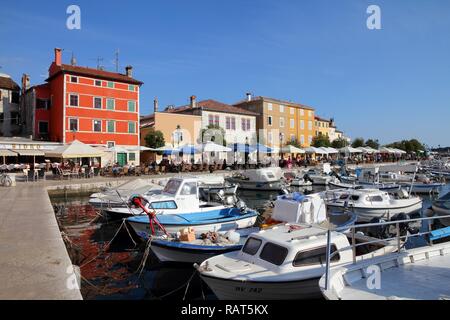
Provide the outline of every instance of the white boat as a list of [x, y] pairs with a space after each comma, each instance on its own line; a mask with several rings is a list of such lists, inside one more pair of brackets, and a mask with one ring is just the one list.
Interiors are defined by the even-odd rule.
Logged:
[[305, 174], [302, 172], [298, 172], [286, 171], [288, 172], [284, 172], [283, 177], [287, 184], [291, 186], [298, 187], [307, 187], [312, 186], [312, 182], [309, 180], [305, 178]]
[[[330, 271], [328, 288], [325, 287], [326, 280], [324, 275], [320, 280], [320, 286], [323, 296], [329, 300], [450, 300], [449, 280], [450, 276], [450, 241], [442, 244], [411, 249], [399, 253], [395, 253], [362, 261], [343, 267], [332, 268]], [[377, 269], [379, 273], [379, 285], [375, 282]]]
[[227, 182], [234, 184], [238, 184], [238, 188], [244, 190], [272, 191], [281, 191], [286, 190], [287, 186], [282, 180], [282, 170], [278, 167], [271, 167], [267, 168], [255, 169], [241, 171], [233, 174], [232, 176], [224, 178]]
[[[212, 185], [204, 184], [200, 178], [194, 177], [174, 177], [169, 179], [163, 190], [157, 193], [145, 194], [142, 195], [147, 202], [148, 208], [155, 210], [159, 214], [181, 214], [202, 211], [206, 212], [217, 209], [217, 201], [231, 206], [239, 200], [235, 196], [237, 185]], [[103, 209], [108, 215], [119, 217], [141, 215], [143, 214], [143, 210], [130, 205], [127, 200], [127, 206], [109, 206]], [[139, 194], [137, 191], [132, 194]]]
[[346, 190], [336, 190], [323, 192], [328, 209], [342, 211], [349, 210], [355, 213], [358, 217], [358, 221], [366, 222], [376, 218], [381, 218], [389, 220], [393, 217], [400, 213], [409, 214], [417, 212], [422, 209], [422, 200], [418, 197], [409, 196], [405, 190], [401, 189], [394, 195], [387, 192], [376, 189], [350, 189]]
[[378, 183], [368, 183], [360, 182], [346, 183], [337, 181], [333, 181], [328, 184], [330, 188], [339, 189], [378, 189], [384, 191], [389, 191], [398, 190], [402, 187], [400, 185], [391, 183], [392, 184]]
[[415, 182], [413, 183], [401, 183], [402, 187], [408, 190], [412, 190], [409, 192], [417, 194], [433, 194], [431, 193], [437, 194], [439, 193], [441, 188], [446, 184], [442, 183], [438, 183], [434, 182], [427, 183], [419, 182]]
[[[201, 277], [207, 284], [218, 298], [222, 300], [275, 300], [308, 299], [320, 297], [320, 290], [318, 284], [319, 279], [324, 273], [327, 240], [326, 229], [316, 226], [301, 224], [286, 224], [251, 234], [241, 250], [212, 257], [196, 267]], [[344, 265], [353, 262], [353, 254], [351, 249], [345, 250], [350, 245], [346, 234], [336, 232], [332, 232], [331, 242], [333, 250], [344, 250], [332, 261], [333, 265]], [[384, 241], [366, 248], [368, 253], [357, 252], [357, 261], [396, 250], [396, 246], [389, 242]], [[375, 239], [358, 234], [354, 237], [358, 241], [369, 241]]]
[[321, 171], [316, 169], [309, 169], [305, 174], [304, 178], [307, 180], [311, 181], [313, 185], [327, 185], [331, 182], [337, 182], [338, 180], [336, 177], [332, 176]]

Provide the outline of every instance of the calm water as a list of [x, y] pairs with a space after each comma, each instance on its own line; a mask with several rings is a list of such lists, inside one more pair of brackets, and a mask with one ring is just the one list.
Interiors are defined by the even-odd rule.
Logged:
[[[111, 221], [99, 216], [96, 212], [88, 203], [88, 197], [73, 199], [52, 199], [61, 230], [67, 235], [66, 245], [73, 264], [80, 266], [82, 279], [81, 289], [84, 299], [192, 299], [215, 299], [214, 295], [200, 279], [194, 271], [193, 266], [182, 264], [161, 264], [150, 251], [143, 268], [140, 268], [144, 258], [145, 245], [136, 239], [132, 239], [125, 228], [121, 227], [122, 221]], [[248, 206], [262, 212], [269, 210], [270, 202], [276, 199], [278, 193], [246, 191], [238, 193]], [[429, 197], [424, 197], [424, 208], [428, 208], [433, 200]], [[302, 191], [306, 193], [320, 191], [324, 188], [316, 188]], [[450, 185], [447, 185], [443, 192], [450, 190]], [[419, 239], [414, 244], [421, 243]]]

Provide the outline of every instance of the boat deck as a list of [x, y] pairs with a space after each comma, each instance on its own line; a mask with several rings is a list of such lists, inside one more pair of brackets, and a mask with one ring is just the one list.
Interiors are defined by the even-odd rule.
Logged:
[[339, 293], [340, 298], [344, 300], [360, 300], [389, 299], [387, 300], [404, 299], [435, 300], [450, 300], [450, 254], [442, 256], [436, 256], [423, 260], [382, 271], [381, 276], [381, 289], [368, 290], [366, 283], [367, 279], [365, 278], [360, 279], [348, 286], [344, 287]]

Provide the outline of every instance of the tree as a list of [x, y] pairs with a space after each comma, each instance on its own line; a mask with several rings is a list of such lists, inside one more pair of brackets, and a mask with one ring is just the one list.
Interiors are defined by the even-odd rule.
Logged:
[[349, 144], [347, 140], [341, 137], [341, 138], [336, 139], [331, 143], [331, 147], [332, 147], [336, 149], [340, 149], [348, 146]]
[[364, 139], [362, 138], [355, 138], [353, 142], [352, 141], [352, 146], [353, 148], [364, 147]]
[[155, 149], [165, 146], [165, 141], [164, 136], [162, 132], [153, 128], [150, 128], [149, 132], [147, 134], [144, 139], [147, 147]]
[[394, 142], [390, 144], [386, 145], [386, 147], [391, 148], [395, 148], [408, 152], [408, 153], [413, 152], [417, 153], [418, 151], [422, 151], [426, 150], [424, 145], [419, 140], [415, 139], [410, 139], [412, 140], [405, 140]]
[[298, 141], [296, 138], [294, 139], [293, 139], [287, 142], [286, 145], [290, 145], [298, 148], [302, 148], [302, 146]]
[[214, 142], [217, 144], [221, 145], [226, 146], [227, 144], [225, 137], [225, 130], [221, 127], [217, 125], [208, 125], [207, 128], [201, 129], [198, 143], [204, 143], [210, 141]]
[[380, 145], [378, 139], [369, 139], [365, 142], [365, 146], [371, 147], [371, 148], [375, 149], [379, 149]]
[[330, 147], [331, 145], [330, 141], [328, 136], [324, 135], [319, 135], [315, 137], [314, 137], [312, 142], [312, 146], [315, 147], [319, 148], [320, 147]]

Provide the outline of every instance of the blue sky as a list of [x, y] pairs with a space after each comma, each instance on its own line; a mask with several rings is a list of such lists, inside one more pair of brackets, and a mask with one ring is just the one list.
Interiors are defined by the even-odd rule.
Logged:
[[[267, 0], [115, 1], [96, 1], [4, 1], [0, 15], [0, 72], [11, 74], [17, 82], [23, 72], [30, 73], [32, 85], [42, 82], [53, 57], [53, 47], [64, 48], [63, 60], [68, 63], [73, 50], [79, 65], [96, 67], [98, 57], [102, 57], [104, 68], [114, 70], [114, 51], [120, 49], [121, 71], [126, 64], [134, 65], [134, 76], [145, 83], [141, 90], [142, 114], [151, 113], [153, 97], [158, 96], [161, 107], [171, 104], [179, 105], [187, 103], [193, 93], [200, 99], [210, 98], [229, 103], [242, 99], [246, 92], [299, 102], [315, 107], [319, 116], [335, 118], [339, 127], [352, 137], [377, 138], [384, 143], [406, 138], [418, 138], [431, 146], [450, 145], [450, 2], [446, 0], [413, 0], [383, 1], [347, 0], [337, 1], [327, 0], [303, 1]], [[66, 7], [75, 3], [81, 7], [82, 30], [66, 30]], [[368, 30], [366, 26], [367, 8], [371, 4], [380, 5], [382, 15], [382, 30]]]

